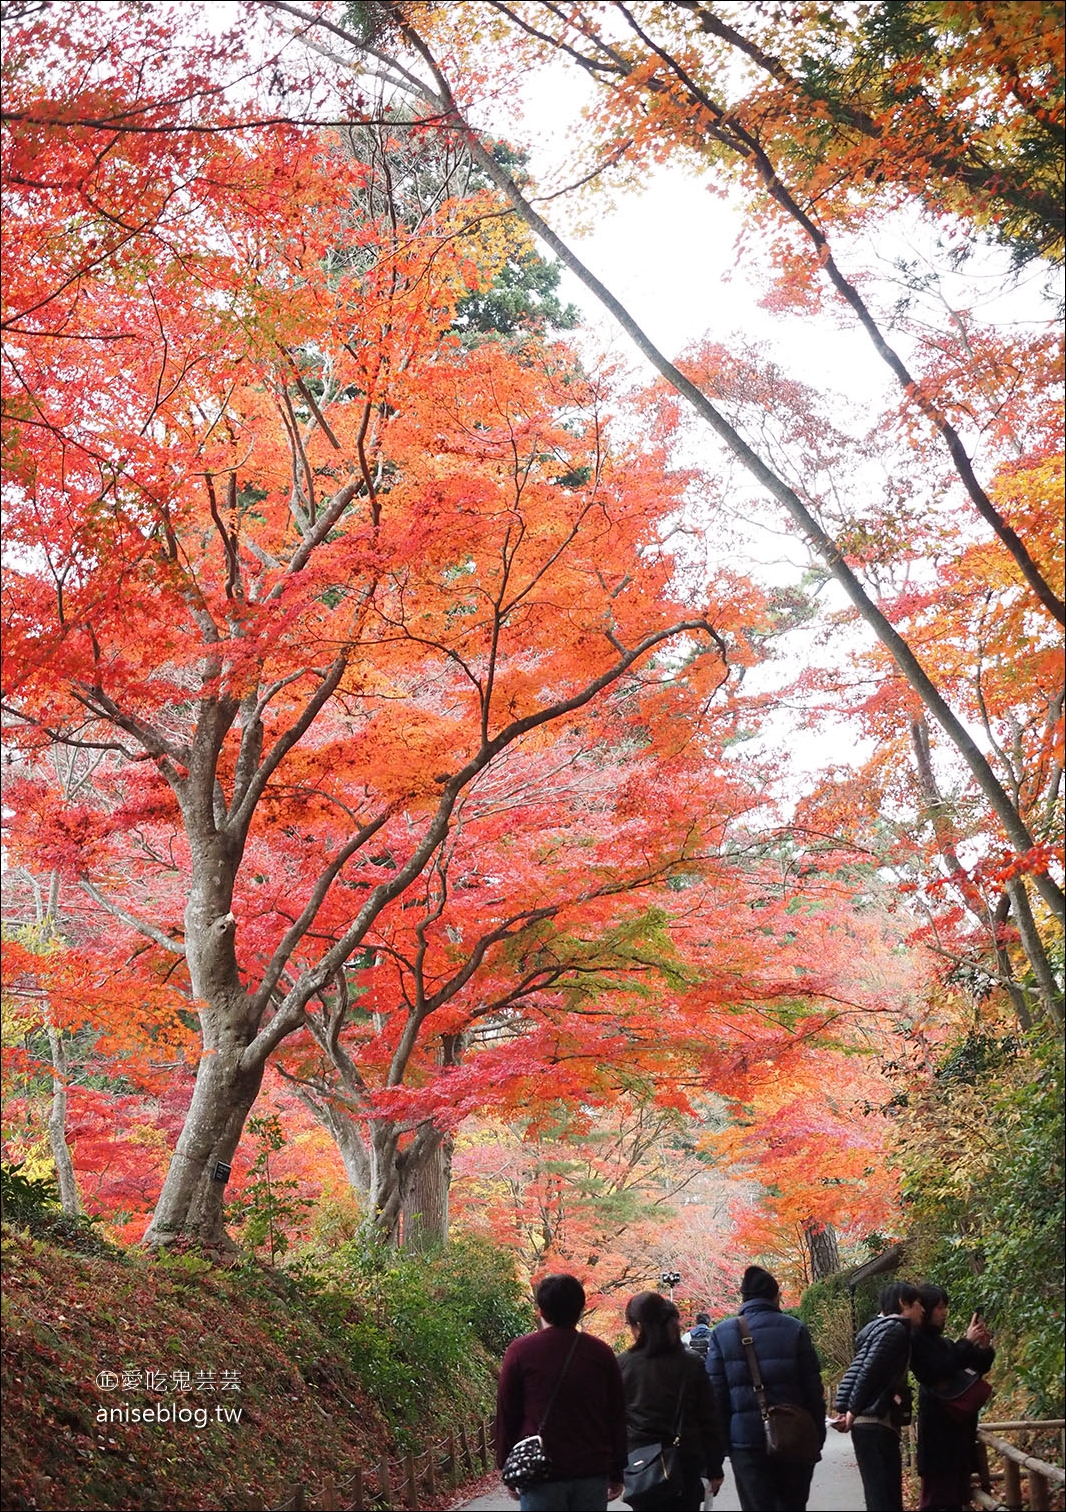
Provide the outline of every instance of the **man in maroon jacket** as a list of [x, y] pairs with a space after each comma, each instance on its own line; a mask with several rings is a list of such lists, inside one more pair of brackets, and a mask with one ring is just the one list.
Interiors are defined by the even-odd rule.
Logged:
[[612, 1349], [592, 1335], [576, 1331], [586, 1301], [582, 1285], [573, 1275], [561, 1274], [545, 1277], [536, 1288], [535, 1301], [543, 1325], [539, 1331], [514, 1340], [504, 1355], [499, 1376], [495, 1441], [498, 1464], [501, 1468], [516, 1442], [541, 1432], [553, 1473], [552, 1479], [523, 1490], [518, 1498], [522, 1512], [601, 1512], [622, 1491], [622, 1471], [627, 1459], [624, 1395], [620, 1371]]

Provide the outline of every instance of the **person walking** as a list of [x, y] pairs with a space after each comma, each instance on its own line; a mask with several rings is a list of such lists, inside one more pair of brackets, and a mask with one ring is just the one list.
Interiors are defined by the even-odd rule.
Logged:
[[625, 1406], [621, 1372], [609, 1345], [577, 1328], [587, 1300], [581, 1282], [571, 1274], [554, 1274], [542, 1279], [535, 1290], [535, 1302], [542, 1324], [540, 1330], [513, 1341], [504, 1354], [498, 1382], [495, 1439], [498, 1467], [503, 1468], [511, 1449], [522, 1439], [541, 1433], [551, 1468], [551, 1478], [510, 1494], [524, 1512], [600, 1512], [622, 1491], [622, 1472], [627, 1459]]
[[990, 1393], [982, 1379], [996, 1357], [989, 1333], [979, 1313], [975, 1312], [963, 1338], [954, 1341], [944, 1336], [949, 1301], [947, 1293], [939, 1286], [928, 1284], [918, 1287], [924, 1318], [912, 1341], [911, 1367], [919, 1386], [917, 1425], [917, 1464], [920, 1480], [920, 1512], [960, 1512], [972, 1504], [971, 1475], [977, 1467], [977, 1429], [980, 1406]]
[[625, 1395], [627, 1436], [629, 1451], [654, 1444], [669, 1446], [678, 1440], [681, 1475], [677, 1488], [665, 1488], [660, 1499], [640, 1502], [650, 1512], [699, 1512], [703, 1504], [703, 1477], [707, 1478], [715, 1494], [723, 1481], [724, 1438], [716, 1418], [712, 1391], [703, 1360], [682, 1343], [678, 1310], [672, 1301], [655, 1292], [643, 1291], [629, 1299], [624, 1315], [633, 1341], [619, 1359]]
[[910, 1419], [911, 1394], [907, 1379], [912, 1333], [922, 1323], [923, 1313], [918, 1287], [906, 1282], [894, 1282], [881, 1290], [879, 1315], [861, 1329], [855, 1342], [855, 1355], [839, 1385], [834, 1404], [839, 1417], [831, 1425], [840, 1431], [851, 1432], [854, 1451], [862, 1480], [866, 1512], [903, 1512], [903, 1487], [900, 1430]]
[[682, 1341], [688, 1348], [696, 1353], [705, 1361], [712, 1333], [709, 1314], [701, 1311], [696, 1314], [694, 1325], [688, 1332], [682, 1335]]
[[706, 1363], [719, 1416], [727, 1426], [728, 1447], [742, 1512], [805, 1512], [814, 1465], [768, 1456], [763, 1418], [744, 1341], [746, 1334], [751, 1340], [768, 1405], [790, 1404], [803, 1408], [813, 1420], [813, 1437], [819, 1446], [824, 1445], [826, 1405], [818, 1357], [806, 1326], [780, 1311], [780, 1291], [776, 1278], [762, 1267], [751, 1265], [745, 1270], [741, 1285], [742, 1304], [738, 1317], [726, 1319], [713, 1330]]

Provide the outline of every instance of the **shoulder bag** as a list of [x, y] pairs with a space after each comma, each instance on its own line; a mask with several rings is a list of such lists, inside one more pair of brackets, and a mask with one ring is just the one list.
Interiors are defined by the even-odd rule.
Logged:
[[515, 1491], [519, 1492], [552, 1479], [553, 1473], [551, 1463], [543, 1445], [543, 1432], [560, 1387], [569, 1367], [577, 1345], [578, 1335], [575, 1330], [575, 1336], [538, 1427], [537, 1433], [516, 1442], [508, 1454], [501, 1471], [501, 1478], [506, 1486]]
[[738, 1319], [741, 1338], [764, 1428], [766, 1453], [769, 1458], [791, 1463], [814, 1464], [821, 1455], [817, 1425], [809, 1412], [798, 1404], [786, 1403], [772, 1406], [768, 1404], [754, 1345], [746, 1320], [741, 1315]]
[[973, 1421], [992, 1394], [992, 1387], [976, 1370], [965, 1368], [960, 1370], [949, 1380], [930, 1388], [946, 1414], [954, 1420], [960, 1422]]
[[679, 1502], [683, 1488], [683, 1476], [679, 1448], [684, 1399], [687, 1387], [687, 1361], [682, 1359], [682, 1379], [670, 1440], [641, 1446], [629, 1452], [627, 1465], [624, 1470], [622, 1499], [636, 1512], [646, 1508], [662, 1508], [669, 1505], [671, 1500]]

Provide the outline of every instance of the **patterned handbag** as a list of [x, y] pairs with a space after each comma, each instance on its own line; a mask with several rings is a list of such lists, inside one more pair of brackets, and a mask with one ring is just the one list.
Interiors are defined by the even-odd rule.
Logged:
[[551, 1463], [544, 1449], [542, 1436], [538, 1433], [518, 1441], [508, 1454], [501, 1472], [504, 1483], [513, 1490], [521, 1491], [551, 1479], [552, 1471]]

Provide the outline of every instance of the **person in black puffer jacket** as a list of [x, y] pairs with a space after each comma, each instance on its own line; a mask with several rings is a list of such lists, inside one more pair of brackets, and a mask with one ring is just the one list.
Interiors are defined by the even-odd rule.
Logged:
[[682, 1344], [678, 1310], [672, 1301], [652, 1291], [635, 1294], [627, 1303], [625, 1317], [634, 1341], [618, 1358], [625, 1391], [627, 1439], [629, 1451], [652, 1444], [671, 1444], [677, 1433], [683, 1484], [674, 1492], [666, 1490], [654, 1506], [674, 1512], [699, 1512], [704, 1498], [702, 1478], [707, 1478], [715, 1495], [723, 1482], [724, 1437], [715, 1414], [713, 1397], [702, 1360]]
[[856, 1339], [856, 1353], [836, 1392], [835, 1409], [840, 1415], [832, 1425], [840, 1431], [851, 1431], [854, 1450], [862, 1479], [867, 1512], [903, 1512], [903, 1498], [900, 1429], [910, 1416], [910, 1390], [906, 1380], [913, 1330], [920, 1326], [924, 1316], [918, 1288], [906, 1282], [895, 1282], [881, 1290], [879, 1315], [863, 1327]]
[[[738, 1318], [721, 1321], [713, 1332], [706, 1362], [719, 1415], [728, 1425], [729, 1453], [742, 1512], [805, 1512], [814, 1466], [768, 1458], [762, 1418], [752, 1381]], [[775, 1278], [760, 1266], [748, 1266], [742, 1279], [740, 1312], [749, 1329], [769, 1405], [792, 1404], [805, 1408], [815, 1422], [819, 1443], [824, 1444], [826, 1406], [817, 1353], [805, 1325], [780, 1311], [780, 1292]]]

